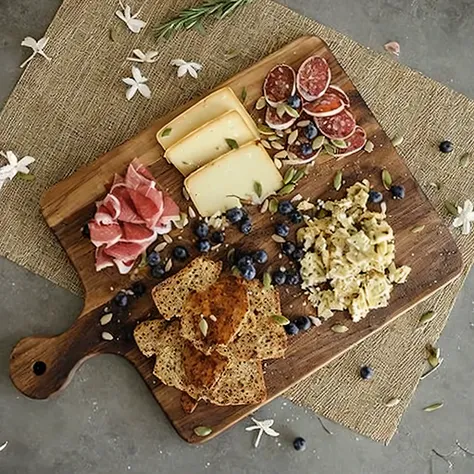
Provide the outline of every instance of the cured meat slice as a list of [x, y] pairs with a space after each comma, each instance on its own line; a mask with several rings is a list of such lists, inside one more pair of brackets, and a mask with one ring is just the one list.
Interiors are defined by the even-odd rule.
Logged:
[[125, 186], [125, 182], [124, 178], [120, 175], [116, 173], [115, 172], [114, 179], [110, 192], [113, 192], [115, 188], [123, 186]]
[[275, 130], [284, 130], [290, 127], [294, 124], [298, 117], [293, 117], [285, 112], [282, 117], [279, 117], [277, 113], [277, 109], [272, 107], [267, 107], [265, 115], [265, 121], [267, 125], [271, 128]]
[[106, 268], [111, 267], [114, 265], [113, 259], [109, 256], [104, 253], [104, 247], [98, 247], [100, 248], [96, 248], [95, 255], [95, 261], [96, 271], [100, 271]]
[[114, 223], [115, 222], [115, 218], [111, 215], [109, 210], [105, 205], [101, 204], [98, 207], [94, 217], [94, 220], [99, 224], [109, 225]]
[[147, 246], [140, 244], [132, 242], [120, 241], [109, 247], [104, 249], [104, 253], [116, 260], [125, 261], [134, 261], [139, 255], [146, 250]]
[[309, 115], [315, 117], [326, 117], [335, 115], [342, 111], [345, 107], [344, 103], [338, 95], [328, 92], [326, 92], [323, 96], [316, 100], [312, 102], [308, 102], [303, 105], [303, 110]]
[[130, 196], [139, 216], [143, 219], [148, 227], [153, 228], [160, 219], [163, 208], [160, 209], [153, 199], [142, 194], [134, 189], [129, 189]]
[[176, 220], [180, 219], [180, 209], [171, 197], [163, 192], [163, 201], [164, 205], [163, 212], [159, 221], [159, 223], [167, 223]]
[[113, 261], [119, 271], [120, 274], [126, 274], [132, 269], [135, 262], [135, 260], [123, 261], [115, 259]]
[[120, 202], [117, 198], [117, 197], [111, 194], [108, 194], [103, 201], [102, 204], [106, 207], [113, 219], [117, 219], [119, 214], [120, 214]]
[[352, 154], [363, 149], [367, 141], [366, 132], [361, 126], [357, 126], [354, 132], [350, 137], [346, 139], [347, 147], [342, 149], [338, 149], [335, 155], [338, 159]]
[[117, 222], [109, 225], [103, 225], [98, 223], [94, 220], [89, 221], [89, 226], [91, 241], [96, 247], [101, 247], [102, 245], [111, 246], [117, 243], [121, 239], [122, 235], [122, 231], [120, 226]]
[[[143, 176], [148, 179], [152, 181], [156, 181], [155, 180], [153, 176], [143, 164], [138, 164], [138, 166], [136, 166], [136, 171]], [[132, 165], [134, 164], [132, 161]]]
[[350, 107], [350, 100], [348, 96], [340, 87], [333, 85], [329, 85], [328, 90], [327, 88], [327, 93], [332, 93], [338, 96], [343, 102], [346, 107]]
[[314, 118], [317, 126], [323, 135], [330, 139], [340, 139], [344, 140], [350, 137], [354, 133], [356, 126], [356, 121], [350, 112], [346, 109], [336, 115], [330, 117]]
[[295, 84], [295, 72], [292, 67], [284, 64], [279, 64], [270, 70], [266, 77], [263, 87], [264, 95], [267, 103], [275, 108], [278, 104], [283, 103], [291, 96], [295, 93], [296, 89]]
[[140, 217], [136, 211], [135, 207], [129, 193], [129, 191], [126, 187], [122, 186], [118, 186], [113, 190], [113, 194], [117, 197], [120, 202], [121, 210], [117, 220], [124, 222], [128, 222], [136, 224], [142, 224], [146, 221]]
[[157, 234], [161, 235], [169, 233], [171, 231], [172, 227], [171, 221], [167, 222], [163, 222], [160, 220], [154, 228]]
[[127, 169], [125, 180], [125, 184], [127, 188], [132, 189], [137, 189], [139, 186], [144, 185], [155, 188], [157, 183], [153, 180], [147, 178], [142, 174], [137, 171], [135, 167], [131, 164]]
[[331, 72], [326, 60], [318, 56], [312, 56], [304, 61], [298, 70], [296, 83], [300, 95], [307, 101], [313, 101], [324, 95], [331, 81]]
[[164, 207], [164, 200], [162, 191], [156, 189], [156, 188], [147, 187], [144, 185], [142, 185], [136, 190], [144, 196], [151, 199], [154, 203], [158, 209], [157, 216], [157, 221], [161, 217]]
[[124, 222], [122, 225], [123, 235], [122, 240], [127, 242], [138, 243], [142, 245], [149, 245], [155, 240], [156, 236], [155, 232], [144, 225], [139, 225], [131, 223]]

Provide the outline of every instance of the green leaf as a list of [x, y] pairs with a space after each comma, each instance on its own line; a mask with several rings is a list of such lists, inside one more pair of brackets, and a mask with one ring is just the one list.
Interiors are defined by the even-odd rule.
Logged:
[[300, 179], [302, 179], [306, 174], [306, 168], [301, 169], [301, 167], [295, 174], [292, 180], [293, 183], [298, 183]]
[[207, 436], [212, 433], [212, 429], [209, 427], [203, 426], [199, 426], [193, 429], [194, 433], [198, 436], [203, 437]]
[[146, 252], [144, 252], [141, 254], [141, 258], [139, 263], [138, 266], [139, 269], [144, 268], [147, 266], [147, 257]]
[[391, 175], [388, 170], [384, 169], [383, 168], [382, 175], [382, 182], [385, 188], [385, 189], [390, 190], [393, 181]]
[[166, 128], [162, 131], [161, 136], [162, 137], [166, 137], [170, 135], [172, 131], [172, 128], [168, 127], [169, 128]]
[[262, 194], [262, 184], [258, 181], [254, 181], [254, 190], [258, 197], [261, 198]]
[[291, 167], [286, 172], [283, 179], [283, 182], [285, 185], [293, 181], [294, 175], [295, 177], [296, 172], [295, 168]]
[[299, 115], [298, 111], [287, 104], [284, 104], [284, 111], [289, 115], [294, 118], [298, 118], [299, 116]]
[[281, 315], [272, 315], [273, 320], [278, 324], [284, 326], [284, 325], [288, 325], [290, 322], [287, 318]]
[[228, 146], [233, 150], [240, 148], [236, 140], [231, 138], [226, 138], [225, 140]]
[[241, 92], [241, 101], [244, 102], [245, 102], [245, 101], [247, 97], [247, 91], [245, 87], [244, 87]]

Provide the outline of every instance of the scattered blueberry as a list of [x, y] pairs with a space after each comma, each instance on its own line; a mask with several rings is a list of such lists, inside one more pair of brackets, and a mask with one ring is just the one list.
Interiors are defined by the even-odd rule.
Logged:
[[272, 276], [272, 280], [275, 285], [284, 285], [286, 281], [286, 273], [280, 270], [278, 270], [274, 272]]
[[131, 287], [131, 289], [136, 297], [139, 298], [145, 294], [146, 293], [146, 289], [145, 285], [141, 282], [135, 282]]
[[147, 261], [148, 265], [152, 267], [156, 265], [161, 261], [160, 256], [158, 252], [154, 251], [147, 256]]
[[300, 451], [304, 451], [306, 448], [306, 443], [305, 439], [301, 437], [297, 437], [293, 442], [293, 447], [294, 445], [295, 450]]
[[205, 224], [207, 223], [200, 221], [194, 230], [195, 235], [199, 238], [202, 239], [206, 238], [209, 232], [209, 228], [207, 224]]
[[268, 255], [266, 251], [264, 250], [259, 250], [254, 253], [253, 258], [256, 263], [262, 264], [266, 263], [268, 259]]
[[374, 371], [371, 367], [367, 366], [363, 366], [360, 370], [360, 376], [365, 380], [369, 380], [373, 377], [374, 373]]
[[202, 253], [206, 253], [210, 251], [211, 247], [210, 241], [206, 239], [201, 239], [200, 241], [199, 239], [196, 245], [197, 250]]
[[290, 323], [284, 326], [285, 330], [288, 335], [294, 335], [298, 334], [299, 330], [295, 323], [291, 322]]
[[90, 238], [90, 230], [87, 222], [82, 228], [81, 230], [82, 236], [86, 238]]
[[254, 266], [252, 265], [248, 265], [243, 268], [241, 268], [239, 269], [243, 278], [247, 280], [252, 280], [255, 278], [256, 274], [256, 270]]
[[299, 330], [304, 331], [308, 330], [311, 326], [311, 320], [306, 316], [300, 316], [302, 317], [298, 317], [294, 322], [298, 328]]
[[287, 284], [292, 285], [298, 285], [301, 281], [299, 273], [295, 271], [289, 271], [288, 273], [287, 271], [286, 282]]
[[439, 146], [439, 150], [444, 153], [449, 153], [453, 151], [454, 149], [454, 148], [453, 144], [449, 141], [442, 141]]
[[287, 100], [287, 104], [291, 107], [295, 109], [299, 109], [301, 106], [301, 100], [299, 96], [295, 94], [295, 95], [290, 96]]
[[287, 237], [289, 233], [290, 229], [288, 225], [284, 223], [277, 223], [275, 226], [275, 233], [279, 236], [283, 237]]
[[291, 213], [294, 209], [294, 208], [293, 204], [289, 201], [281, 201], [278, 206], [278, 210], [281, 215], [287, 215]]
[[290, 256], [293, 254], [296, 249], [296, 247], [294, 243], [290, 242], [284, 242], [281, 247], [283, 255]]
[[125, 293], [121, 292], [120, 292], [115, 296], [114, 300], [118, 307], [126, 307], [128, 304], [128, 297]]
[[313, 140], [318, 135], [318, 131], [314, 123], [310, 122], [305, 128], [304, 130], [304, 134], [309, 140]]
[[215, 244], [219, 244], [223, 243], [225, 239], [225, 235], [224, 232], [220, 231], [213, 231], [210, 237], [211, 241]]
[[252, 229], [252, 224], [250, 220], [251, 219], [245, 218], [247, 219], [243, 219], [240, 223], [240, 227], [239, 227], [241, 232], [246, 235], [250, 234], [250, 233]]
[[303, 217], [301, 213], [299, 211], [295, 210], [294, 211], [290, 213], [289, 217], [292, 223], [297, 224], [301, 223], [303, 221]]
[[189, 254], [187, 250], [184, 246], [176, 246], [173, 250], [173, 258], [175, 258], [177, 260], [182, 261], [186, 260], [189, 256]]
[[152, 267], [151, 273], [154, 278], [160, 278], [164, 277], [165, 273], [166, 273], [163, 264], [159, 263], [161, 264], [155, 265], [157, 266]]
[[299, 247], [297, 247], [294, 251], [292, 255], [292, 259], [296, 261], [299, 261], [304, 257], [305, 253], [303, 249]]
[[302, 143], [300, 147], [301, 153], [305, 156], [309, 155], [313, 153], [313, 151], [312, 147], [310, 143]]
[[250, 265], [253, 265], [254, 262], [252, 257], [248, 255], [244, 255], [237, 260], [237, 267], [240, 269], [244, 268]]
[[377, 204], [383, 201], [383, 194], [377, 191], [375, 191], [371, 190], [370, 192], [369, 190], [369, 202]]
[[403, 199], [405, 196], [405, 190], [404, 186], [400, 185], [395, 185], [390, 188], [390, 189], [393, 199]]
[[244, 214], [241, 208], [233, 207], [235, 208], [230, 209], [226, 211], [226, 218], [233, 224], [234, 224], [242, 220]]

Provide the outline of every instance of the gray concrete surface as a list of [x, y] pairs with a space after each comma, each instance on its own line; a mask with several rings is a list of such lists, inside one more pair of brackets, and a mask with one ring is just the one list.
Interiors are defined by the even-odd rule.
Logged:
[[[178, 438], [133, 368], [119, 358], [103, 356], [89, 361], [78, 371], [69, 387], [59, 398], [45, 402], [31, 401], [15, 391], [8, 378], [8, 359], [11, 348], [19, 338], [35, 333], [59, 333], [69, 326], [81, 308], [81, 301], [67, 292], [7, 261], [0, 259], [0, 443], [10, 442], [0, 454], [0, 474], [55, 474], [248, 473], [388, 474], [392, 473], [421, 474], [449, 472], [444, 460], [431, 456], [432, 447], [449, 454], [457, 439], [474, 450], [473, 404], [474, 374], [474, 328], [473, 273], [466, 283], [440, 342], [445, 358], [444, 366], [430, 378], [422, 382], [393, 442], [387, 448], [328, 422], [335, 435], [331, 436], [323, 431], [315, 415], [279, 398], [259, 412], [260, 418], [273, 417], [281, 435], [278, 439], [264, 438], [258, 451], [252, 447], [252, 435], [245, 431], [245, 421], [209, 444], [199, 447], [189, 446]], [[471, 1], [415, 0], [285, 0], [286, 5], [348, 34], [365, 45], [380, 51], [385, 41], [397, 39], [402, 45], [401, 61], [463, 93], [474, 97], [473, 67], [474, 63], [474, 13]], [[60, 0], [0, 0], [0, 105], [7, 98], [21, 72], [18, 66], [26, 56], [26, 51], [18, 45], [27, 34], [40, 38], [60, 4]], [[459, 455], [452, 458], [455, 473], [474, 473], [474, 458]], [[303, 453], [296, 453], [290, 445], [295, 435], [306, 437], [309, 448]], [[429, 414], [422, 411], [423, 406], [443, 399], [446, 406], [441, 410]]]

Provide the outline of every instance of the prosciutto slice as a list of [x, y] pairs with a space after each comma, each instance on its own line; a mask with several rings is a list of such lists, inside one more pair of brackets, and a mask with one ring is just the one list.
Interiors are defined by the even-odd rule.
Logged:
[[89, 222], [89, 226], [91, 242], [97, 247], [100, 247], [104, 245], [109, 247], [114, 245], [121, 239], [122, 235], [122, 229], [118, 223], [114, 223], [107, 225], [101, 224], [93, 220]]

